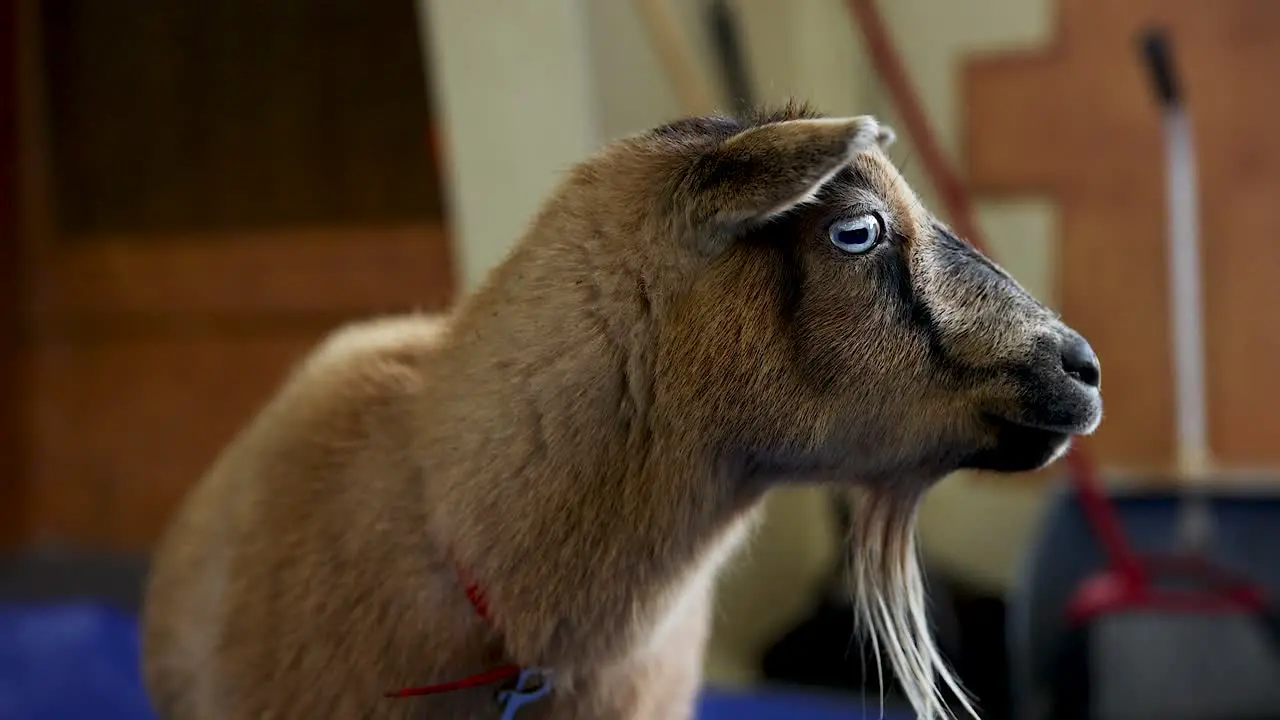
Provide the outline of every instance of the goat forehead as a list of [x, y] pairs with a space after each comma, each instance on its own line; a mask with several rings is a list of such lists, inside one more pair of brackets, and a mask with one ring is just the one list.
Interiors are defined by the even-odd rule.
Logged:
[[873, 149], [856, 157], [851, 165], [861, 189], [873, 193], [883, 200], [892, 216], [897, 230], [909, 243], [922, 235], [930, 232], [932, 223], [928, 212], [913, 189], [885, 154], [878, 149]]

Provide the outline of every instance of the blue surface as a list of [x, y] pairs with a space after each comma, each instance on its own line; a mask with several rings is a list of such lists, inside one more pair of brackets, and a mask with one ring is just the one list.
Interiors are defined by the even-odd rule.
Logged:
[[881, 715], [878, 698], [868, 697], [865, 702], [857, 698], [837, 697], [794, 692], [772, 691], [742, 693], [708, 690], [701, 697], [698, 720], [828, 720], [912, 720], [915, 716], [909, 712], [886, 709]]
[[[91, 603], [71, 603], [59, 605], [0, 605], [0, 720], [154, 720], [142, 687], [138, 660], [139, 648], [136, 618], [108, 607]], [[709, 691], [702, 698], [699, 720], [854, 720], [880, 717], [878, 702], [869, 698], [866, 702], [786, 692], [732, 693]], [[884, 720], [906, 720], [911, 716], [885, 711]]]
[[0, 718], [7, 720], [153, 720], [142, 686], [138, 660], [138, 636], [135, 618], [106, 607], [88, 603], [44, 606], [0, 606]]

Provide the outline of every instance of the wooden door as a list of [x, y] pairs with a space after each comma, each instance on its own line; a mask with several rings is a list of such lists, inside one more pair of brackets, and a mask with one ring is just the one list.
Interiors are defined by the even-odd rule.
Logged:
[[22, 0], [18, 51], [23, 245], [22, 347], [30, 381], [26, 403], [25, 536], [54, 537], [111, 548], [144, 550], [153, 542], [180, 497], [310, 345], [340, 322], [370, 314], [445, 307], [453, 296], [453, 269], [430, 138], [431, 108], [414, 0], [111, 0]]
[[1174, 414], [1166, 259], [1165, 194], [1160, 113], [1136, 44], [1140, 31], [1154, 23], [1170, 32], [1194, 129], [1199, 176], [1209, 426], [1218, 470], [1270, 474], [1280, 465], [1280, 378], [1273, 369], [1280, 346], [1280, 316], [1270, 310], [1278, 300], [1275, 270], [1280, 264], [1280, 135], [1273, 128], [1280, 101], [1274, 70], [1280, 66], [1280, 3], [1257, 0], [1058, 0], [1055, 40], [1045, 49], [1003, 51], [967, 60], [962, 76], [966, 158], [974, 191], [988, 196], [1050, 194], [1060, 206], [1060, 293], [1065, 319], [1090, 338], [1102, 360], [1105, 418], [1091, 444], [1109, 469], [1166, 478], [1174, 463]]
[[1055, 41], [1044, 50], [1016, 50], [970, 59], [964, 69], [965, 151], [974, 190], [992, 196], [1050, 192], [1061, 208], [1060, 290], [1065, 318], [1088, 337], [1102, 358], [1106, 418], [1091, 443], [1109, 469], [1166, 476], [1174, 460], [1174, 415], [1166, 277], [1165, 170], [1161, 152], [1160, 112], [1138, 53], [1137, 34], [1153, 22], [1170, 31], [1196, 135], [1201, 203], [1208, 407], [1212, 445], [1221, 470], [1273, 470], [1279, 465], [1280, 383], [1273, 367], [1280, 344], [1280, 316], [1269, 310], [1277, 304], [1275, 269], [1280, 260], [1280, 136], [1272, 128], [1280, 100], [1274, 76], [1280, 57], [1280, 4], [1257, 0], [1147, 0], [1119, 3], [1103, 0], [1059, 0]]

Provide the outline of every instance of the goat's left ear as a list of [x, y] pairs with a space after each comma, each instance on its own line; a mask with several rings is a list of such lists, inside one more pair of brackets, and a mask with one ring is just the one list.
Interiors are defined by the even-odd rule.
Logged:
[[[694, 160], [683, 179], [677, 203], [692, 226], [689, 230], [701, 236], [721, 237], [753, 222], [765, 220], [813, 199], [827, 182], [858, 155], [876, 146], [887, 147], [894, 139], [893, 131], [869, 115], [845, 118], [788, 120], [754, 127], [731, 137]], [[722, 244], [708, 238], [713, 246]]]

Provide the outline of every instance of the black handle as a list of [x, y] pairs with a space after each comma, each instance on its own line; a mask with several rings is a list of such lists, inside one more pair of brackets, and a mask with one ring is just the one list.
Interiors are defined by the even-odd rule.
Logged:
[[734, 10], [726, 0], [711, 0], [707, 8], [711, 30], [713, 47], [718, 57], [727, 90], [736, 112], [744, 115], [754, 107], [754, 99], [745, 54], [742, 47], [740, 30]]
[[1163, 105], [1171, 107], [1181, 103], [1181, 92], [1173, 64], [1169, 41], [1164, 31], [1158, 28], [1150, 28], [1141, 35], [1141, 48], [1159, 100]]

